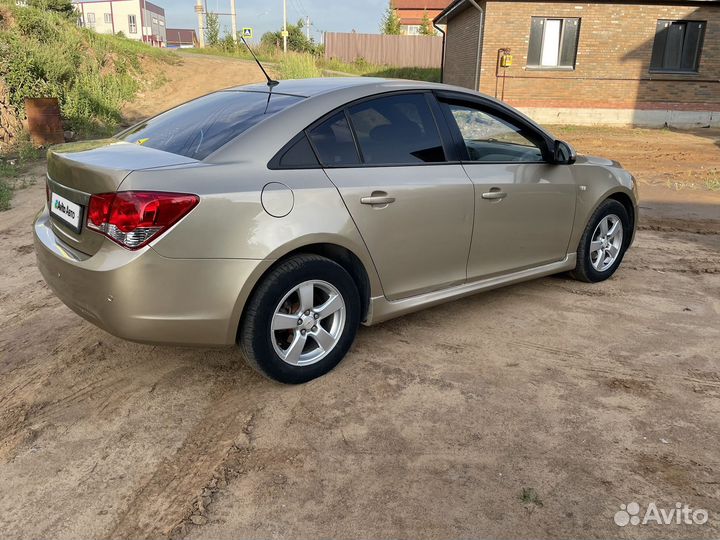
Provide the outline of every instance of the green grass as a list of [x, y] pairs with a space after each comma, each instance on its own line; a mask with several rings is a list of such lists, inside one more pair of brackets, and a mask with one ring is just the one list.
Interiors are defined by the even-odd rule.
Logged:
[[0, 175], [0, 211], [5, 211], [11, 208], [11, 204], [12, 194], [12, 190], [6, 180]]
[[543, 507], [543, 503], [535, 489], [531, 487], [526, 487], [521, 490], [520, 499], [523, 503], [528, 504], [532, 504], [539, 507]]
[[337, 59], [327, 59], [321, 58], [316, 61], [320, 68], [324, 70], [340, 72], [359, 76], [395, 78], [434, 82], [440, 82], [440, 68], [399, 67], [383, 66], [371, 64], [361, 58], [351, 63], [344, 62]]
[[[308, 53], [302, 53], [288, 52], [287, 58], [280, 50], [273, 48], [259, 47], [253, 49], [261, 62], [271, 64], [271, 68], [277, 65], [278, 75], [281, 79], [321, 77], [325, 75], [336, 76], [343, 74], [358, 76], [395, 78], [435, 82], [440, 82], [440, 68], [396, 67], [370, 64], [362, 58], [350, 63], [334, 59], [328, 59]], [[183, 53], [234, 58], [253, 61], [252, 57], [246, 49], [231, 51], [221, 48], [206, 47], [202, 49], [182, 49]]]
[[308, 54], [289, 53], [280, 59], [277, 68], [281, 79], [292, 79], [315, 78], [323, 76], [322, 72], [317, 65], [316, 60], [313, 56]]
[[708, 190], [713, 191], [720, 191], [720, 172], [718, 172], [715, 177], [707, 179], [705, 182], [705, 184]]
[[60, 14], [31, 7], [17, 7], [12, 0], [0, 0], [0, 77], [9, 90], [11, 103], [23, 114], [25, 97], [58, 97], [66, 127], [83, 136], [110, 134], [120, 122], [122, 105], [133, 98], [146, 78], [143, 74], [143, 65], [147, 59], [170, 63], [178, 61], [177, 55], [122, 37], [98, 34], [90, 30], [78, 28], [73, 20]]
[[9, 180], [18, 177], [18, 167], [13, 163], [0, 160], [0, 211], [4, 211], [9, 209], [13, 193]]
[[8, 210], [11, 206], [11, 200], [13, 196], [13, 192], [18, 189], [22, 189], [34, 184], [35, 180], [21, 177], [28, 165], [42, 157], [43, 151], [35, 147], [31, 142], [26, 133], [22, 133], [14, 148], [14, 159], [8, 159], [0, 158], [0, 211]]
[[[233, 51], [220, 48], [211, 47], [199, 48], [191, 48], [183, 49], [179, 52], [200, 55], [206, 55], [254, 61], [252, 56], [244, 46]], [[273, 49], [267, 49], [261, 47], [252, 49], [261, 62], [268, 62], [273, 63], [278, 61], [282, 55], [280, 51]]]

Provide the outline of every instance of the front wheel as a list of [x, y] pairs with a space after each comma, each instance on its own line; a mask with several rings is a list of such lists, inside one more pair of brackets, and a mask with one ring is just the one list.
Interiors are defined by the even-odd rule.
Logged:
[[631, 234], [631, 223], [627, 211], [623, 205], [617, 201], [609, 199], [602, 202], [591, 217], [581, 238], [577, 253], [577, 264], [571, 275], [578, 280], [588, 282], [598, 282], [610, 278], [620, 265], [629, 242]]
[[265, 277], [249, 300], [239, 334], [239, 344], [247, 361], [261, 373], [280, 382], [294, 384], [306, 382], [327, 373], [341, 361], [352, 344], [359, 324], [360, 312], [360, 300], [357, 288], [352, 278], [344, 268], [331, 260], [317, 255], [297, 255], [281, 263]]

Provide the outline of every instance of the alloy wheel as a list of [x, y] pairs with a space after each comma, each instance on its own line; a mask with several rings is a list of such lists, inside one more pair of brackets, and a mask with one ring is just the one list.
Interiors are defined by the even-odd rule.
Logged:
[[621, 252], [623, 240], [623, 229], [622, 222], [618, 216], [614, 214], [609, 214], [602, 218], [596, 227], [593, 233], [590, 245], [590, 255], [591, 263], [594, 269], [599, 272], [603, 272], [612, 267]]
[[346, 318], [346, 308], [344, 300], [337, 288], [328, 282], [320, 280], [310, 280], [299, 284], [289, 291], [278, 304], [274, 311], [270, 330], [272, 343], [275, 351], [284, 362], [296, 366], [307, 366], [322, 360], [337, 344], [344, 330]]

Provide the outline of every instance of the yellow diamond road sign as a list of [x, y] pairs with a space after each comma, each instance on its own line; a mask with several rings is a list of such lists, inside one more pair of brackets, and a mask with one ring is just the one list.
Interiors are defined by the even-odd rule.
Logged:
[[251, 27], [244, 27], [242, 30], [242, 36], [247, 39], [253, 39], [253, 28]]

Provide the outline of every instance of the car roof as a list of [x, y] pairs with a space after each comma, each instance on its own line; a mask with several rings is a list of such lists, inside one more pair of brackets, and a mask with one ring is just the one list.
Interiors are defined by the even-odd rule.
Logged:
[[[362, 88], [369, 95], [393, 89], [398, 90], [432, 88], [448, 88], [448, 85], [418, 81], [369, 77], [329, 77], [325, 78], [295, 79], [279, 81], [278, 85], [271, 90], [279, 94], [289, 94], [304, 97], [310, 97], [351, 88]], [[268, 86], [264, 82], [247, 85], [233, 87], [226, 90], [268, 92]]]

